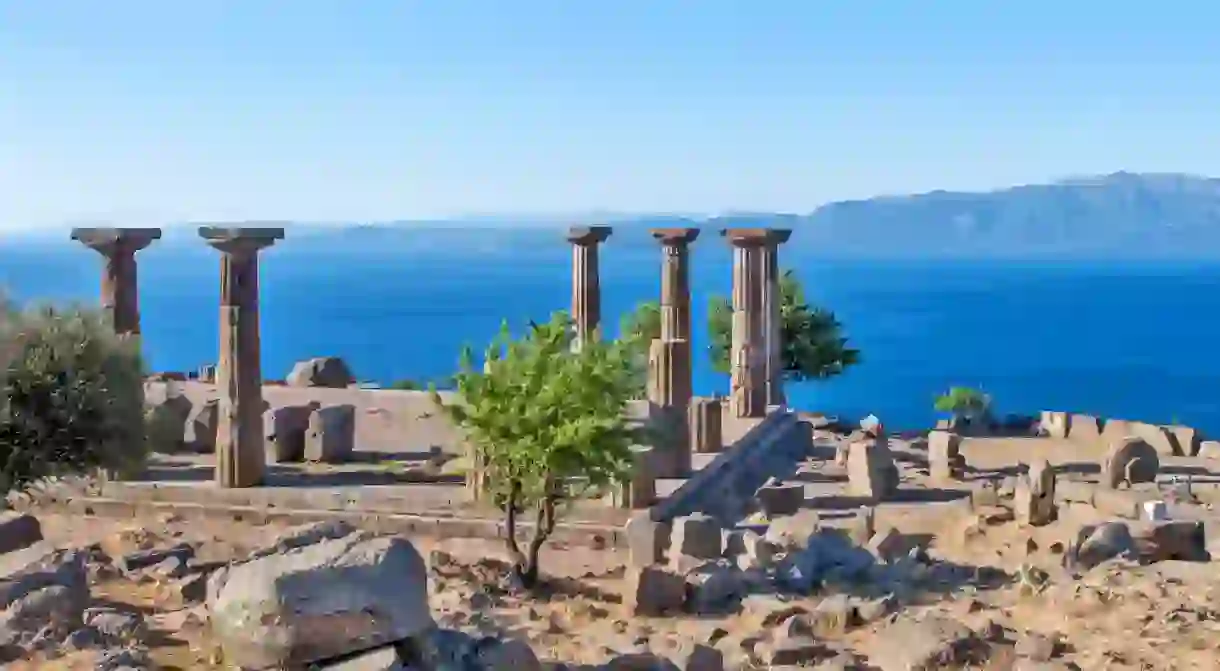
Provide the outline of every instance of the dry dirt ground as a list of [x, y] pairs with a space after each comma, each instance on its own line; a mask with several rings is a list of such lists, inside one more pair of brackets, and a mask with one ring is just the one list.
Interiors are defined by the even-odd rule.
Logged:
[[[950, 668], [1005, 669], [1161, 670], [1220, 669], [1220, 564], [1167, 561], [1143, 566], [1115, 559], [1078, 576], [1063, 568], [1061, 553], [1082, 525], [1109, 518], [1088, 506], [1064, 505], [1058, 521], [1035, 530], [1019, 526], [1004, 506], [971, 506], [967, 500], [939, 500], [932, 495], [878, 507], [876, 522], [925, 539], [931, 557], [974, 570], [976, 579], [924, 585], [901, 596], [898, 610], [855, 625], [823, 627], [818, 636], [839, 652], [837, 668], [896, 668], [876, 665], [896, 642], [895, 627], [941, 614], [971, 628], [989, 652]], [[491, 558], [505, 556], [502, 544], [489, 540], [412, 538], [424, 556], [441, 549], [454, 560], [432, 572], [429, 589], [434, 617], [445, 626], [527, 639], [540, 658], [570, 664], [600, 664], [617, 654], [646, 649], [660, 654], [702, 642], [724, 651], [728, 668], [765, 668], [749, 655], [771, 633], [751, 609], [724, 615], [632, 616], [620, 602], [626, 558], [620, 551], [556, 547], [545, 549], [544, 570], [557, 578], [541, 595], [526, 597], [504, 589]], [[108, 555], [187, 542], [197, 546], [196, 558], [204, 562], [229, 560], [271, 543], [284, 527], [233, 522], [184, 521], [171, 515], [122, 521], [38, 513], [45, 537], [60, 545], [82, 547], [98, 542]], [[150, 631], [146, 638], [156, 665], [166, 669], [219, 669], [203, 623], [206, 614], [200, 604], [187, 602], [168, 583], [150, 575], [128, 576], [100, 574], [92, 588], [95, 600], [143, 615]], [[1096, 458], [1047, 441], [969, 442], [964, 450], [973, 465], [995, 469], [1046, 452], [1065, 463]], [[831, 462], [814, 458], [795, 476], [808, 482], [809, 506], [819, 509], [843, 475]], [[93, 669], [91, 653], [81, 652], [54, 660], [29, 659], [11, 669]], [[901, 458], [904, 490], [931, 492], [915, 450]], [[838, 588], [829, 586], [812, 596], [791, 597], [791, 608], [812, 612]], [[832, 506], [821, 511], [821, 524], [836, 525], [850, 518]], [[1003, 580], [985, 579], [989, 566], [1004, 572]]]

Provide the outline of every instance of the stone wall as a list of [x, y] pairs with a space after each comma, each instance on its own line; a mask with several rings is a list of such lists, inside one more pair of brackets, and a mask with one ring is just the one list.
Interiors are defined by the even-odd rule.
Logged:
[[1056, 411], [1043, 411], [1041, 417], [1041, 435], [1059, 439], [1066, 439], [1085, 446], [1096, 446], [1100, 449], [1104, 449], [1113, 442], [1129, 436], [1140, 437], [1151, 445], [1163, 456], [1197, 456], [1202, 439], [1202, 433], [1191, 427], [1179, 425], [1159, 425], [1145, 422], [1114, 418], [1102, 418], [1094, 416]]
[[787, 457], [789, 453], [807, 450], [813, 439], [810, 425], [799, 420], [795, 414], [781, 410], [772, 412], [732, 445], [728, 447], [707, 465], [693, 474], [684, 484], [649, 510], [649, 518], [656, 522], [667, 522], [679, 516], [695, 513], [703, 513], [727, 522], [742, 514], [745, 505], [770, 476], [775, 475], [772, 460]]

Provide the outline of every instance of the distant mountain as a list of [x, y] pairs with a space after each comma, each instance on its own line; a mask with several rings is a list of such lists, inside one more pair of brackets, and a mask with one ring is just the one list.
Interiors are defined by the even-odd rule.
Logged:
[[1220, 179], [1174, 174], [1137, 174], [1121, 172], [1105, 176], [1070, 179], [1047, 185], [1032, 185], [979, 193], [937, 191], [920, 195], [877, 198], [828, 204], [802, 219], [793, 240], [801, 245], [822, 248], [832, 255], [1064, 257], [1220, 257]]
[[[625, 247], [650, 247], [655, 244], [645, 232], [650, 227], [701, 226], [707, 228], [777, 226], [795, 230], [788, 247], [827, 257], [1108, 258], [1220, 258], [1220, 179], [1178, 174], [1147, 174], [1120, 172], [1108, 175], [1073, 178], [1049, 184], [1020, 186], [987, 192], [935, 192], [830, 203], [809, 214], [729, 212], [716, 216], [679, 213], [630, 214], [602, 211], [565, 215], [473, 215], [443, 220], [346, 223], [296, 222], [285, 224], [293, 248], [319, 254], [350, 250], [386, 255], [417, 251], [443, 254], [527, 254], [564, 244], [558, 229], [572, 224], [616, 226], [612, 244]], [[167, 223], [164, 245], [200, 246], [192, 225]], [[33, 237], [58, 244], [67, 239], [67, 232], [42, 230], [27, 236], [4, 235], [4, 242], [28, 244]]]

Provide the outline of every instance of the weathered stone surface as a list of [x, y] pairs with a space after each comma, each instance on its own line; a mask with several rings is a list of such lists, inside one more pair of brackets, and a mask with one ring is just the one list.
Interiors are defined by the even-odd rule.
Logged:
[[713, 517], [697, 513], [673, 519], [669, 547], [669, 553], [672, 561], [678, 557], [689, 557], [699, 559], [717, 559], [723, 554], [723, 539], [719, 522]]
[[1160, 457], [1184, 456], [1179, 451], [1176, 437], [1168, 430], [1160, 426], [1139, 422], [1130, 422], [1127, 427], [1131, 435], [1141, 438], [1155, 449]]
[[264, 414], [263, 418], [268, 460], [273, 463], [299, 462], [305, 460], [306, 436], [309, 431], [310, 419], [312, 413], [321, 407], [317, 402], [306, 405], [286, 406], [267, 410]]
[[1159, 457], [1157, 451], [1142, 438], [1128, 436], [1112, 443], [1102, 463], [1101, 484], [1112, 489], [1116, 489], [1123, 484], [1134, 484], [1155, 481], [1159, 468]]
[[723, 435], [723, 401], [717, 397], [712, 398], [700, 397], [692, 400], [689, 410], [690, 436], [692, 451], [696, 453], [719, 453], [724, 449]]
[[668, 524], [651, 520], [646, 513], [634, 515], [626, 524], [624, 528], [627, 538], [630, 564], [634, 566], [648, 566], [662, 561], [664, 557], [664, 550], [668, 547], [670, 529]]
[[1108, 560], [1134, 551], [1134, 542], [1127, 524], [1120, 522], [1110, 522], [1095, 526], [1084, 527], [1079, 531], [1072, 558], [1080, 568], [1088, 569]]
[[175, 558], [184, 563], [194, 557], [195, 550], [192, 545], [185, 543], [180, 543], [167, 548], [155, 548], [134, 551], [118, 557], [114, 558], [115, 566], [124, 573], [129, 573], [149, 568], [160, 564], [166, 560]]
[[1195, 456], [1199, 454], [1200, 447], [1202, 439], [1200, 432], [1191, 427], [1179, 425], [1171, 425], [1165, 427], [1173, 437], [1179, 453], [1185, 456]]
[[397, 649], [394, 645], [389, 645], [364, 652], [354, 657], [345, 658], [340, 661], [325, 664], [318, 667], [322, 671], [409, 671], [409, 668], [399, 655]]
[[660, 566], [628, 567], [624, 580], [623, 604], [628, 613], [634, 615], [657, 616], [680, 610], [685, 603], [687, 588], [685, 578]]
[[766, 261], [763, 247], [767, 245], [768, 233], [767, 229], [727, 229], [721, 232], [733, 247], [732, 317], [730, 361], [730, 399], [734, 417], [764, 418], [767, 410], [767, 370], [770, 354], [768, 350], [766, 305], [763, 305]]
[[848, 454], [848, 467], [849, 491], [854, 496], [864, 497], [874, 501], [884, 500], [897, 490], [899, 482], [898, 471], [887, 442], [884, 438], [861, 440], [851, 444]]
[[931, 477], [936, 480], [943, 481], [958, 479], [962, 476], [965, 465], [965, 459], [960, 453], [961, 437], [957, 434], [945, 431], [932, 431], [928, 437], [928, 458]]
[[1051, 523], [1056, 517], [1055, 490], [1055, 470], [1044, 458], [1030, 462], [1026, 473], [1019, 475], [1014, 500], [1016, 518], [1023, 524], [1034, 526], [1041, 526]]
[[311, 412], [305, 442], [305, 458], [310, 461], [329, 463], [342, 463], [350, 460], [354, 451], [356, 411], [355, 405], [345, 404], [317, 408]]
[[770, 520], [764, 536], [767, 540], [784, 549], [803, 549], [808, 546], [810, 538], [818, 531], [820, 523], [820, 516], [816, 510], [804, 509], [794, 515], [781, 517]]
[[161, 230], [156, 228], [74, 228], [71, 237], [102, 255], [106, 259], [101, 284], [101, 305], [110, 317], [116, 334], [140, 334], [140, 316], [138, 294], [138, 267], [136, 253], [161, 237]]
[[216, 447], [219, 412], [219, 400], [211, 399], [194, 407], [187, 418], [185, 428], [185, 440], [187, 448], [191, 451], [202, 454], [210, 454], [214, 452]]
[[1099, 443], [1101, 436], [1101, 428], [1100, 421], [1096, 417], [1087, 415], [1073, 414], [1069, 418], [1068, 438], [1077, 444], [1093, 446]]
[[773, 478], [756, 491], [755, 496], [761, 510], [769, 518], [794, 514], [802, 508], [804, 503], [804, 486], [800, 483], [784, 483]]
[[0, 554], [7, 553], [27, 548], [43, 540], [41, 525], [36, 517], [26, 514], [7, 512], [9, 513], [0, 513]]
[[257, 558], [228, 567], [209, 588], [210, 625], [224, 652], [227, 663], [254, 668], [305, 664], [413, 637], [434, 627], [427, 602], [427, 570], [423, 559], [409, 541], [399, 537], [375, 537], [360, 533]]
[[1046, 411], [1042, 411], [1039, 426], [1040, 432], [1050, 438], [1063, 439], [1067, 438], [1069, 434], [1069, 428], [1070, 416], [1067, 412]]
[[217, 388], [221, 394], [217, 425], [216, 480], [218, 485], [226, 488], [251, 487], [263, 483], [266, 468], [262, 416], [265, 409], [262, 394], [261, 345], [259, 327], [259, 251], [285, 236], [283, 228], [231, 228], [206, 226], [199, 229], [199, 234], [208, 244], [221, 252], [220, 343], [216, 377]]
[[60, 585], [68, 588], [75, 598], [86, 599], [88, 594], [88, 578], [85, 557], [81, 552], [57, 550], [45, 542], [39, 542], [24, 549], [0, 555], [0, 608], [5, 608], [19, 599], [36, 590], [53, 585]]
[[598, 337], [600, 327], [601, 305], [599, 248], [612, 234], [613, 228], [606, 226], [577, 226], [568, 230], [567, 239], [573, 249], [571, 317], [575, 328], [574, 345]]
[[632, 446], [633, 464], [629, 480], [614, 489], [614, 503], [617, 507], [629, 510], [641, 510], [653, 505], [657, 500], [656, 481], [664, 465], [660, 463], [666, 456], [651, 446]]
[[1173, 560], [1202, 562], [1210, 560], [1207, 544], [1204, 523], [1196, 521], [1163, 521], [1128, 524], [1136, 551], [1140, 559], [1147, 562], [1153, 562]]
[[1135, 435], [1132, 423], [1121, 419], [1107, 419], [1103, 421], [1099, 421], [1100, 430], [1100, 444], [1104, 446], [1109, 446], [1114, 442], [1128, 436]]
[[1220, 460], [1220, 441], [1202, 441], [1196, 454], [1199, 458], [1211, 460]]
[[356, 380], [347, 364], [340, 357], [315, 357], [295, 364], [285, 380], [288, 386], [297, 387], [346, 388]]
[[884, 671], [933, 671], [945, 668], [953, 668], [970, 661], [980, 652], [983, 642], [966, 626], [943, 616], [931, 615], [921, 621], [900, 620], [884, 628], [876, 639], [877, 645], [876, 650], [870, 650], [869, 661]]

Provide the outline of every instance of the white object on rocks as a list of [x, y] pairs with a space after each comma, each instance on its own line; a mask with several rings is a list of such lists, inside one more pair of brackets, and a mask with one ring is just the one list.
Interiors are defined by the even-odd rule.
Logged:
[[874, 432], [882, 425], [880, 420], [875, 414], [870, 414], [860, 421], [860, 429], [866, 432]]
[[1144, 518], [1148, 521], [1157, 522], [1168, 520], [1168, 514], [1166, 505], [1164, 501], [1148, 501], [1143, 503]]

